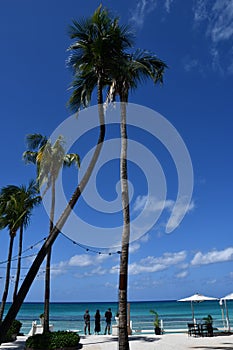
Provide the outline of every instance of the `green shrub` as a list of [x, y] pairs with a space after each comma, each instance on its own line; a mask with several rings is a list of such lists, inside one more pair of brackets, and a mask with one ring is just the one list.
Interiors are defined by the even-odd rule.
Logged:
[[79, 335], [73, 332], [59, 331], [55, 332], [51, 332], [43, 334], [37, 334], [28, 338], [26, 341], [26, 348], [42, 349], [46, 349], [50, 350], [58, 348], [73, 347], [77, 346], [80, 340], [80, 339]]
[[21, 322], [17, 320], [13, 320], [13, 321], [4, 339], [3, 338], [3, 342], [10, 342], [15, 340], [17, 335], [21, 332], [20, 331], [22, 324]]

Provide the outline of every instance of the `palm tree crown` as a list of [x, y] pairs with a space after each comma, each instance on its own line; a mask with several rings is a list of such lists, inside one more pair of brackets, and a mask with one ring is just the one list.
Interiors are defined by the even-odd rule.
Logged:
[[126, 48], [131, 47], [132, 43], [132, 35], [128, 26], [120, 26], [118, 18], [112, 18], [107, 9], [104, 9], [100, 6], [90, 18], [80, 21], [74, 21], [69, 31], [70, 38], [76, 40], [69, 48], [71, 53], [67, 62], [68, 66], [72, 68], [74, 73], [74, 79], [72, 83], [73, 93], [69, 101], [69, 106], [75, 110], [79, 109], [82, 104], [85, 108], [89, 104], [93, 90], [96, 86], [98, 90], [98, 103], [102, 103], [103, 99], [99, 96], [101, 91], [104, 86], [111, 84], [110, 75], [113, 62], [117, 63], [117, 59]]

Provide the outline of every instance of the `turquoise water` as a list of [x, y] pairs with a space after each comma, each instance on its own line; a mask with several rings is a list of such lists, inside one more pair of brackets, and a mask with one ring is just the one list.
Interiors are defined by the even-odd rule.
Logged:
[[[133, 330], [140, 331], [146, 330], [153, 332], [153, 316], [150, 312], [151, 309], [156, 310], [163, 321], [163, 328], [168, 332], [172, 330], [187, 329], [187, 323], [192, 321], [191, 307], [189, 302], [166, 301], [150, 301], [146, 302], [130, 302], [130, 318]], [[80, 330], [80, 335], [83, 331], [83, 314], [88, 308], [91, 316], [91, 331], [93, 334], [94, 322], [94, 314], [98, 308], [101, 314], [101, 330], [103, 334], [105, 324], [104, 313], [110, 306], [114, 317], [117, 310], [117, 302], [99, 303], [89, 302], [87, 303], [51, 303], [50, 308], [50, 323], [54, 325], [54, 330], [65, 330], [76, 329]], [[195, 317], [197, 322], [202, 322], [200, 321], [210, 313], [214, 320], [214, 327], [223, 328], [222, 313], [218, 301], [206, 301], [201, 303], [195, 303], [194, 306]], [[32, 321], [36, 320], [39, 324], [39, 316], [43, 311], [43, 303], [24, 303], [17, 317], [23, 324], [21, 331], [27, 335], [31, 327]], [[233, 328], [233, 301], [227, 302], [230, 320]], [[113, 325], [115, 322], [113, 316]]]

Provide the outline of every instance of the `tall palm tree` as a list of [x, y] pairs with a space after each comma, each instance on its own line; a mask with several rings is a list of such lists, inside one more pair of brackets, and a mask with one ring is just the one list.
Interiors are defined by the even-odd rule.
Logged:
[[150, 78], [156, 83], [158, 82], [162, 83], [163, 79], [164, 69], [167, 67], [165, 63], [156, 57], [155, 55], [143, 50], [138, 50], [131, 54], [125, 54], [119, 59], [118, 64], [112, 72], [112, 84], [109, 90], [109, 99], [114, 101], [117, 94], [120, 98], [121, 126], [121, 153], [120, 166], [121, 188], [122, 199], [123, 221], [122, 243], [120, 264], [119, 283], [119, 291], [118, 295], [119, 305], [119, 350], [129, 350], [127, 323], [127, 296], [128, 274], [129, 240], [130, 242], [130, 213], [128, 189], [127, 153], [127, 106], [129, 91], [137, 88], [138, 84], [143, 82], [145, 79]]
[[40, 197], [38, 195], [38, 191], [36, 187], [34, 182], [30, 182], [28, 188], [24, 186], [17, 187], [19, 186], [9, 185], [2, 188], [0, 192], [0, 229], [8, 228], [10, 237], [10, 241], [9, 246], [6, 273], [5, 283], [0, 310], [0, 320], [2, 320], [3, 315], [8, 294], [10, 278], [11, 263], [12, 257], [13, 245], [17, 230], [20, 229], [19, 246], [16, 279], [14, 292], [13, 299], [16, 295], [19, 281], [21, 262], [22, 243], [23, 237], [23, 228], [27, 226], [29, 222], [32, 210], [40, 201]]
[[[50, 214], [49, 235], [53, 229], [54, 221], [56, 195], [55, 188], [56, 180], [59, 174], [62, 165], [69, 167], [74, 164], [80, 167], [80, 159], [79, 155], [75, 153], [65, 154], [62, 137], [58, 138], [52, 146], [51, 141], [46, 139], [46, 137], [39, 134], [29, 134], [26, 139], [28, 148], [28, 150], [24, 152], [23, 157], [26, 163], [32, 163], [37, 165], [37, 180], [39, 186], [46, 184], [44, 195], [51, 186], [51, 201]], [[50, 290], [50, 271], [52, 248], [50, 248], [47, 253], [45, 279], [44, 313], [44, 332], [49, 332], [49, 312]]]
[[70, 107], [74, 110], [78, 110], [82, 106], [86, 106], [90, 100], [93, 89], [97, 87], [97, 98], [100, 127], [99, 136], [96, 147], [88, 167], [78, 186], [75, 190], [69, 202], [43, 245], [37, 255], [23, 282], [15, 300], [9, 309], [7, 314], [0, 327], [0, 342], [2, 336], [9, 328], [10, 324], [17, 314], [44, 259], [48, 251], [56, 239], [88, 182], [99, 156], [105, 136], [105, 131], [103, 101], [103, 88], [107, 83], [107, 79], [110, 69], [110, 63], [116, 59], [116, 53], [119, 53], [131, 44], [129, 39], [127, 28], [119, 26], [117, 18], [113, 18], [106, 9], [99, 7], [91, 17], [86, 20], [78, 22], [74, 21], [70, 29], [70, 37], [76, 40], [74, 44], [70, 46], [71, 55], [67, 64], [73, 68], [74, 76], [72, 87], [73, 93], [69, 103]]

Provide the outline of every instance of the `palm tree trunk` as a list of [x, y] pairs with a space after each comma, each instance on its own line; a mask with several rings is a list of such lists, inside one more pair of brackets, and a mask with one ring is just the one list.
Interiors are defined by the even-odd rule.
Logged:
[[[45, 281], [45, 285], [44, 306], [44, 319], [43, 332], [49, 332], [49, 316], [50, 296], [50, 271], [51, 261], [52, 247], [50, 247], [47, 254], [46, 264]], [[55, 208], [55, 180], [53, 176], [52, 175], [51, 195], [51, 203], [50, 216], [50, 220], [49, 235], [51, 234], [53, 227]]]
[[18, 289], [19, 282], [21, 269], [21, 257], [22, 253], [23, 237], [23, 225], [22, 223], [20, 227], [19, 238], [18, 254], [17, 269], [15, 283], [15, 285], [13, 295], [13, 300], [15, 299]]
[[95, 165], [97, 161], [104, 142], [105, 134], [104, 110], [103, 107], [102, 86], [99, 81], [98, 92], [98, 108], [100, 125], [100, 129], [98, 141], [93, 155], [89, 165], [79, 185], [74, 192], [68, 204], [48, 237], [38, 253], [27, 274], [19, 290], [15, 299], [10, 307], [4, 320], [0, 325], [0, 343], [8, 330], [10, 326], [12, 321], [16, 316], [31, 286], [48, 251], [52, 246], [54, 242], [58, 236], [63, 227], [86, 185], [93, 171]]
[[126, 118], [126, 103], [121, 101], [121, 158], [120, 163], [121, 185], [122, 198], [123, 220], [122, 244], [120, 264], [119, 287], [119, 350], [129, 350], [128, 334], [127, 319], [127, 295], [128, 273], [128, 261], [129, 249], [130, 227], [130, 215], [129, 204], [128, 185], [127, 162], [127, 141]]
[[8, 294], [9, 288], [10, 277], [11, 263], [12, 256], [13, 246], [14, 241], [15, 233], [10, 232], [10, 240], [8, 254], [8, 258], [6, 272], [5, 285], [2, 297], [2, 300], [0, 308], [0, 321], [2, 321], [5, 308], [5, 306]]

